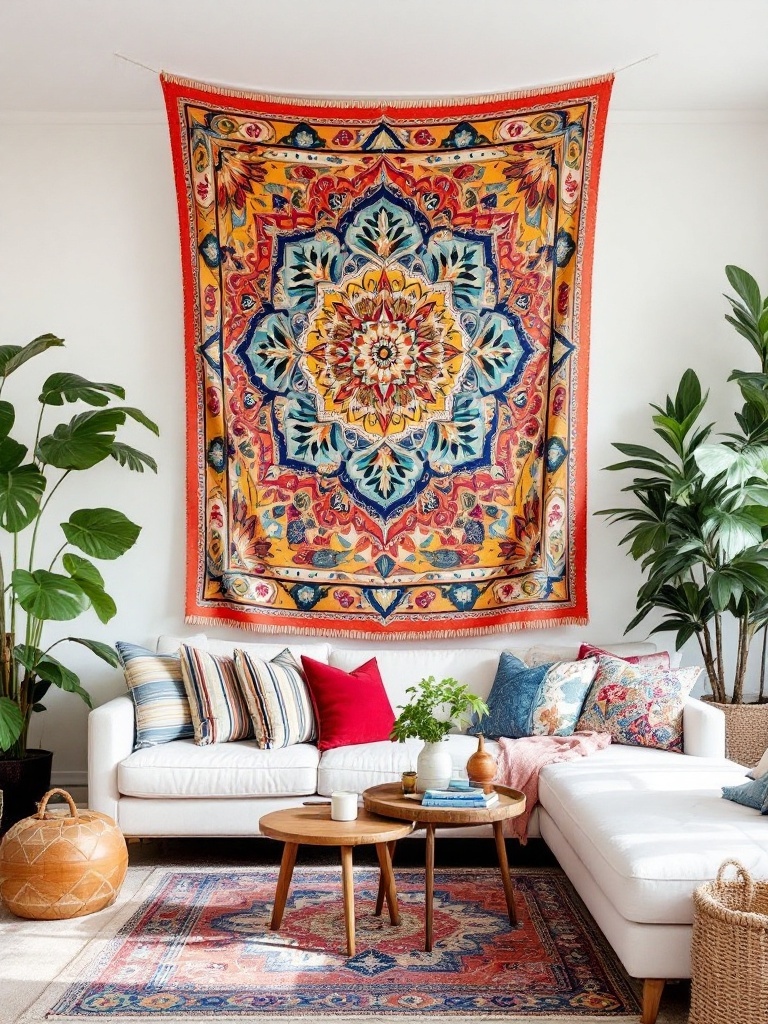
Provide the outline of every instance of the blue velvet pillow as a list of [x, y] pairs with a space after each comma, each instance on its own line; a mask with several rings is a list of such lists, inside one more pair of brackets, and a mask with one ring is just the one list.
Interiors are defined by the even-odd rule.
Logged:
[[468, 732], [474, 735], [480, 733], [489, 738], [509, 737], [514, 738], [536, 735], [571, 735], [579, 718], [584, 701], [594, 678], [598, 660], [593, 658], [572, 662], [561, 662], [530, 667], [508, 652], [502, 652], [496, 674], [488, 699], [489, 713], [480, 720], [475, 716]]
[[737, 803], [760, 811], [768, 815], [768, 774], [756, 780], [749, 781], [742, 785], [722, 787], [722, 796]]

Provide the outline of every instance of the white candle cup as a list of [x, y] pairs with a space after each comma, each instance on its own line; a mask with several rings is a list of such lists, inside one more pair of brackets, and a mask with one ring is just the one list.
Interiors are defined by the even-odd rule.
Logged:
[[358, 794], [354, 792], [339, 791], [331, 793], [331, 819], [339, 821], [347, 821], [356, 820], [358, 813]]

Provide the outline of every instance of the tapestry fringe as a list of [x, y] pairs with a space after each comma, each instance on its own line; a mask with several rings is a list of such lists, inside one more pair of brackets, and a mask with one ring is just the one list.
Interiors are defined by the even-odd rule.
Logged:
[[160, 71], [161, 80], [184, 88], [215, 91], [218, 96], [255, 102], [275, 103], [298, 106], [311, 106], [319, 108], [337, 107], [339, 103], [366, 109], [385, 111], [389, 108], [436, 108], [475, 103], [497, 103], [529, 98], [572, 89], [587, 89], [611, 80], [616, 76], [614, 71], [582, 79], [550, 83], [506, 92], [467, 94], [460, 96], [448, 96], [444, 95], [409, 97], [405, 96], [383, 97], [340, 95], [335, 97], [272, 93], [229, 88], [214, 82], [196, 80]]
[[270, 635], [298, 635], [342, 639], [392, 642], [421, 640], [426, 642], [461, 637], [481, 636], [532, 629], [555, 628], [566, 626], [588, 626], [589, 618], [582, 616], [563, 617], [556, 620], [540, 620], [528, 622], [514, 622], [484, 626], [454, 628], [425, 631], [400, 631], [396, 633], [368, 632], [361, 630], [328, 629], [314, 626], [278, 625], [244, 622], [224, 616], [206, 616], [186, 615], [184, 620], [186, 624], [232, 628]]

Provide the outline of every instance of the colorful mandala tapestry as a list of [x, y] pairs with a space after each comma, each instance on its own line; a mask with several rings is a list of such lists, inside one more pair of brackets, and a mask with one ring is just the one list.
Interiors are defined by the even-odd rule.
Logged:
[[411, 104], [319, 102], [233, 93], [164, 76], [179, 202], [185, 287], [189, 434], [188, 501], [189, 544], [187, 614], [190, 621], [227, 620], [269, 631], [392, 637], [481, 633], [531, 625], [585, 622], [586, 402], [590, 275], [598, 172], [611, 77], [543, 93]]

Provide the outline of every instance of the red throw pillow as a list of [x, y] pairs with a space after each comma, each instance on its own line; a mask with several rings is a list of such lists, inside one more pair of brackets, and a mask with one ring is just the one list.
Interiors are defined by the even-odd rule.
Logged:
[[302, 661], [317, 721], [318, 747], [321, 751], [337, 747], [385, 740], [389, 739], [395, 717], [381, 678], [376, 659], [372, 659], [349, 673], [302, 655]]
[[625, 656], [614, 655], [609, 651], [587, 644], [581, 644], [577, 660], [582, 660], [592, 657], [606, 656], [616, 658], [629, 664], [641, 666], [648, 669], [670, 671], [670, 660], [669, 653], [665, 651], [651, 653], [643, 655]]

